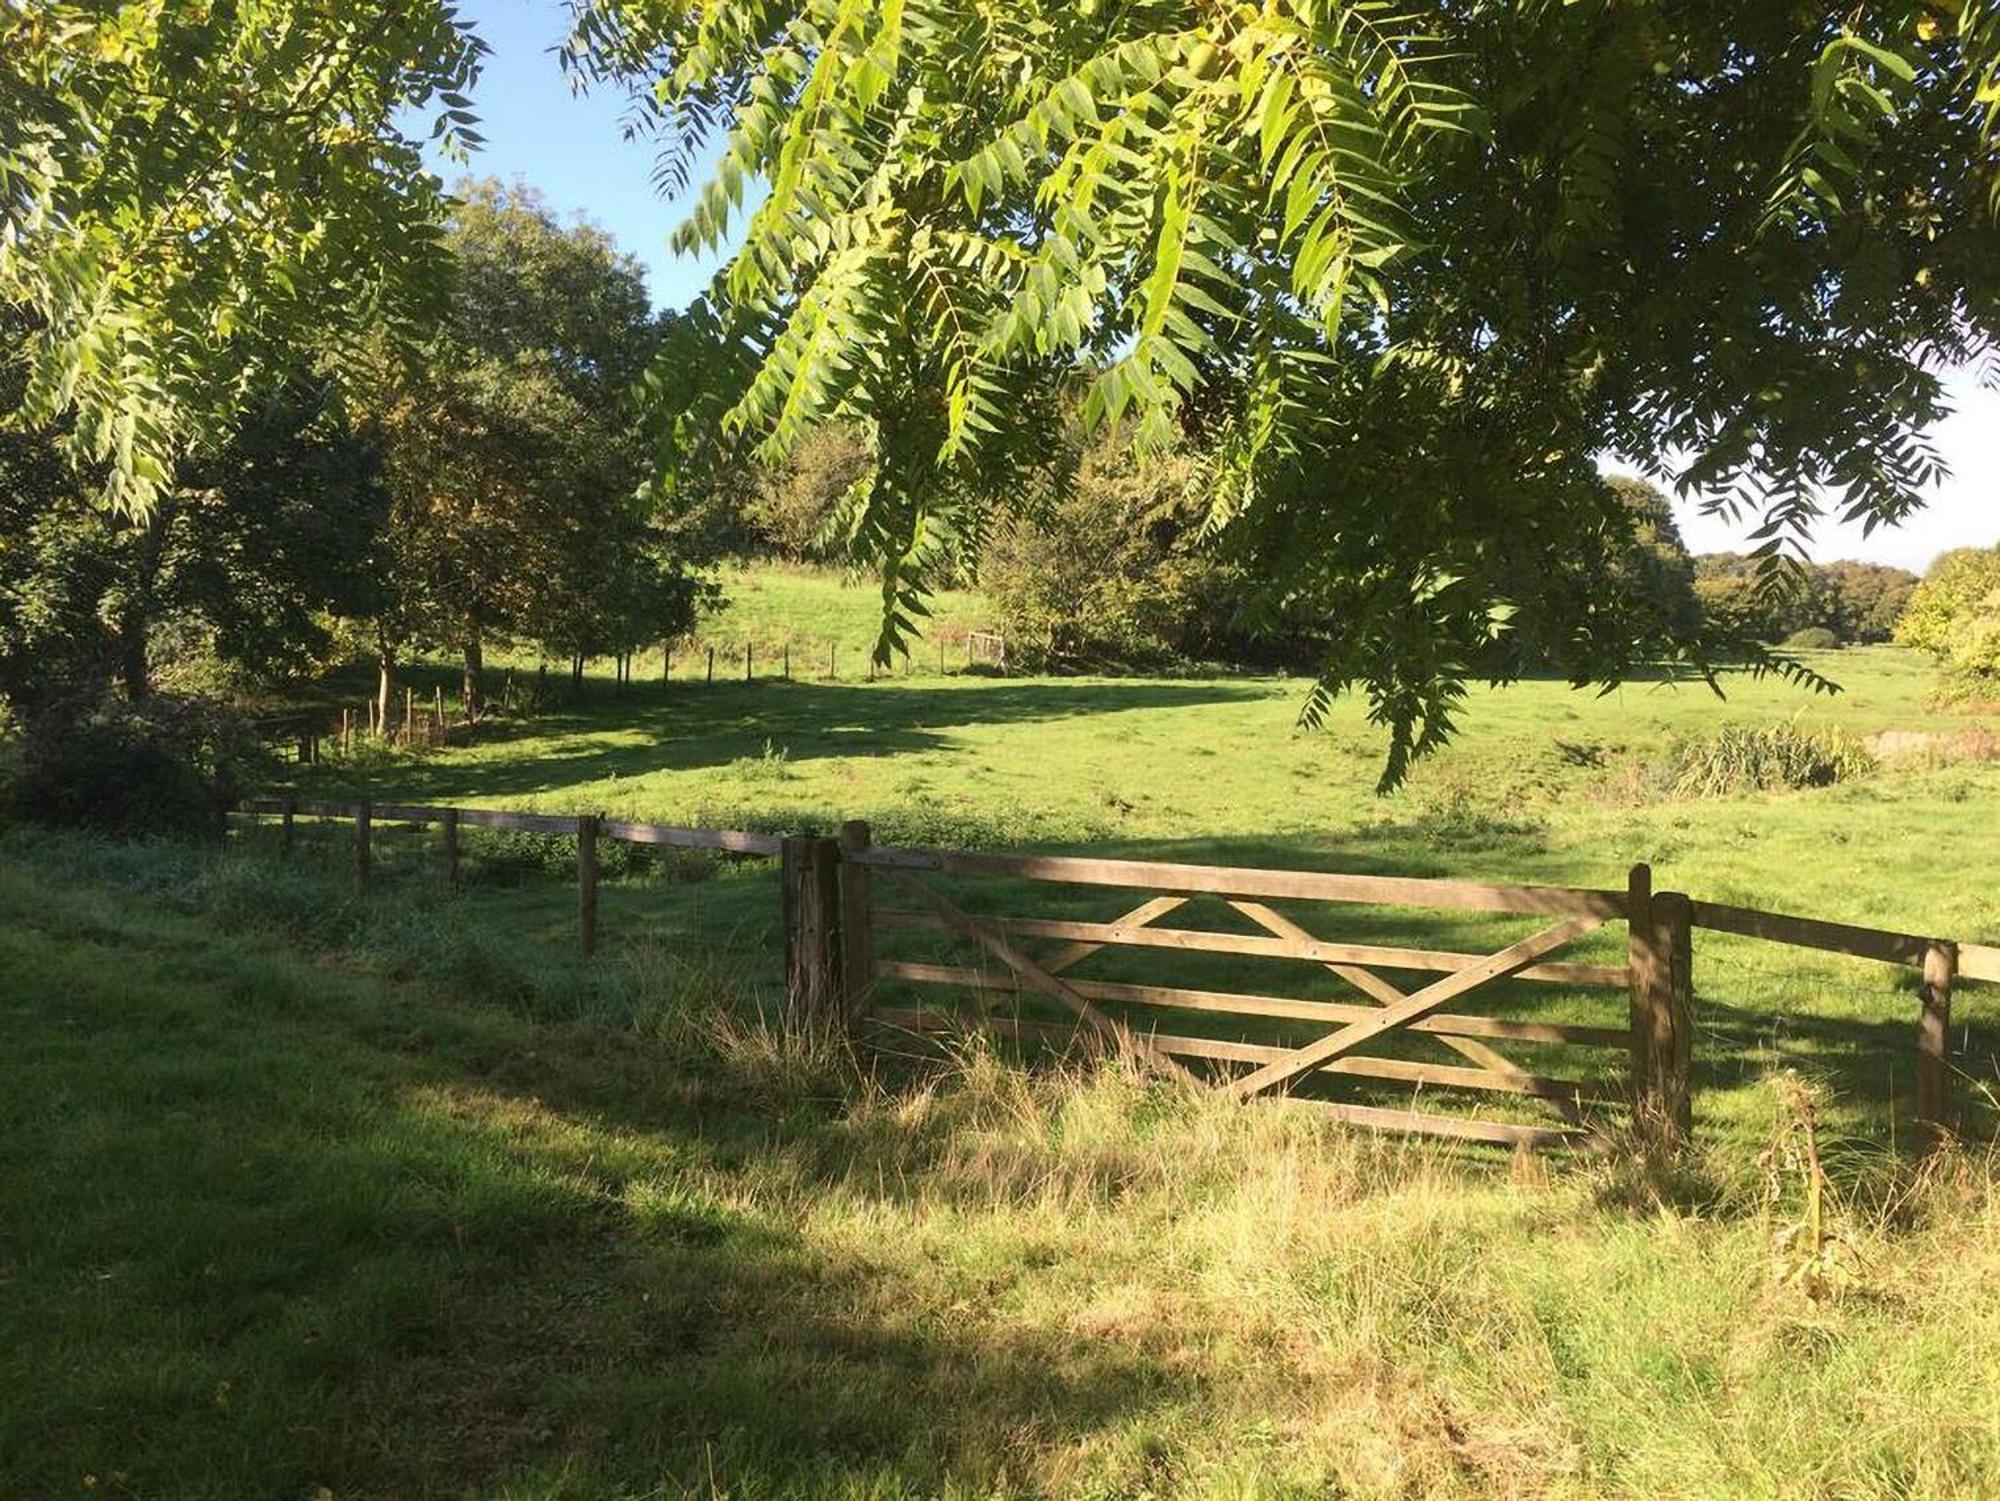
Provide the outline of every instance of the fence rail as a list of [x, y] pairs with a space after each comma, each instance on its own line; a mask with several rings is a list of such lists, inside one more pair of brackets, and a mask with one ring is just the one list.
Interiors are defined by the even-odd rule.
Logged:
[[[1653, 889], [1650, 867], [1633, 866], [1624, 891], [1101, 858], [873, 846], [866, 823], [848, 822], [836, 840], [497, 809], [287, 798], [251, 799], [243, 813], [282, 819], [287, 846], [299, 816], [353, 822], [357, 883], [371, 880], [373, 829], [382, 822], [439, 827], [446, 888], [457, 885], [458, 830], [468, 826], [575, 838], [580, 942], [586, 955], [596, 949], [599, 840], [688, 848], [781, 860], [787, 1006], [796, 1019], [849, 1031], [925, 1036], [969, 1029], [1045, 1044], [1095, 1036], [1171, 1073], [1246, 1097], [1320, 1078], [1510, 1096], [1551, 1107], [1561, 1119], [1538, 1125], [1335, 1100], [1314, 1102], [1356, 1125], [1518, 1145], [1606, 1145], [1610, 1139], [1585, 1111], [1623, 1100], [1643, 1140], [1671, 1153], [1691, 1132], [1693, 933], [1699, 929], [1903, 966], [1919, 972], [1916, 1116], [1935, 1138], [1950, 1117], [1950, 1000], [1957, 983], [2000, 980], [2000, 947], [1713, 903]], [[1551, 924], [1490, 953], [1323, 939], [1265, 903], [1275, 900], [1541, 917]], [[1337, 978], [1359, 995], [1337, 1000], [1071, 975], [1086, 957], [1108, 951], [1295, 961]], [[939, 876], [1129, 890], [1151, 895], [1113, 921], [968, 913], [928, 882]], [[1463, 1003], [1505, 980], [1625, 995], [1624, 1026], [1466, 1010]], [[1561, 1078], [1518, 1064], [1495, 1044], [1614, 1050], [1629, 1060], [1625, 1078]], [[931, 933], [971, 949], [972, 964], [877, 956], [879, 932]], [[1624, 924], [1626, 963], [1576, 962], [1550, 956], [1608, 923]], [[1200, 899], [1218, 899], [1256, 933], [1161, 924]], [[1309, 1039], [1205, 1036], [1190, 1028], [1218, 1018], [1320, 1030]], [[883, 1004], [884, 983], [954, 991], [973, 1007]], [[1364, 1047], [1402, 1034], [1450, 1049], [1451, 1061], [1377, 1056]], [[915, 901], [910, 907], [877, 902], [878, 879]], [[1381, 970], [1432, 975], [1407, 993]], [[1055, 1017], [1021, 1014], [1026, 1002], [1059, 1008]]]
[[1517, 885], [1495, 885], [1447, 880], [1074, 857], [1003, 854], [884, 846], [850, 853], [850, 861], [875, 869], [1011, 878], [1147, 889], [1184, 894], [1281, 898], [1507, 912], [1588, 915], [1610, 918], [1626, 915], [1626, 894], [1614, 891]]

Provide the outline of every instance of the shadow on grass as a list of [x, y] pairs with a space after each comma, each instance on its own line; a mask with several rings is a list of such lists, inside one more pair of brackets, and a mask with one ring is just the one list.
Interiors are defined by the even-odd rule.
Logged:
[[460, 757], [414, 760], [362, 779], [335, 766], [318, 782], [325, 787], [366, 785], [379, 794], [429, 799], [551, 793], [604, 780], [714, 767], [761, 755], [768, 745], [795, 762], [824, 757], [885, 757], [935, 749], [947, 743], [944, 729], [1041, 722], [1141, 709], [1241, 702], [1269, 696], [1269, 684], [1227, 681], [916, 680], [865, 685], [798, 682], [598, 688], [574, 706], [519, 720], [493, 722], [479, 731], [482, 745], [615, 734], [624, 743], [558, 748], [518, 761]]
[[[1094, 1443], [1141, 1439], [1155, 1417], [1202, 1398], [1203, 1371], [1129, 1342], [1091, 1340], [992, 1316], [1039, 1248], [1016, 1239], [913, 1250], [897, 1240], [910, 1185], [849, 1131], [832, 1090], [788, 1087], [603, 1026], [538, 1023], [481, 997], [458, 1000], [370, 977], [338, 953], [312, 965], [274, 939], [227, 934], [151, 903], [0, 864], [0, 1287], [0, 1494], [379, 1495], [708, 1493], [769, 1496], [1003, 1494], [1031, 1486], [1034, 1464]], [[1796, 1064], [1861, 1102], [1899, 1098], [1875, 1061], [1908, 1056], [1908, 1015], [1813, 1018], [1809, 1028], [1701, 981], [1698, 1054], [1705, 1097], [1745, 1091], [1772, 1064]]]
[[1192, 1397], [1194, 1380], [1128, 1349], [1001, 1329], [905, 1282], [927, 1264], [867, 1251], [865, 1236], [829, 1236], [732, 1187], [755, 1164], [823, 1160], [841, 1181], [836, 1103], [774, 1107], [631, 1037], [427, 1002], [157, 913], [34, 888], [17, 873], [0, 880], [0, 912], [39, 920], [0, 924], [0, 1002], [11, 1036], [0, 1070], [0, 1349], [0, 1494], [455, 1496], [702, 1493], [884, 1496], [1003, 1491], [1029, 1452], [1067, 1446], [1156, 1406]]

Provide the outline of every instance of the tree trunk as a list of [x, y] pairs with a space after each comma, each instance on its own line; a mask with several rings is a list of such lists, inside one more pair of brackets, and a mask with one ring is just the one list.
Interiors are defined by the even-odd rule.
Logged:
[[384, 644], [380, 651], [376, 717], [378, 734], [384, 738], [388, 738], [395, 667], [394, 653]]
[[484, 665], [482, 639], [475, 633], [465, 641], [463, 648], [462, 695], [464, 714], [468, 721], [477, 720], [483, 715], [484, 703], [483, 679]]
[[156, 609], [156, 594], [171, 505], [164, 502], [136, 524], [140, 531], [131, 559], [124, 606], [118, 624], [118, 677], [128, 699], [135, 702], [148, 698], [151, 687], [148, 655], [150, 624]]
[[120, 677], [127, 699], [135, 703], [146, 699], [150, 692], [150, 677], [147, 647], [147, 627], [143, 615], [135, 613], [126, 617], [121, 626], [119, 646]]
[[574, 689], [580, 690], [583, 681], [585, 658], [582, 652], [573, 653], [571, 668], [572, 685]]

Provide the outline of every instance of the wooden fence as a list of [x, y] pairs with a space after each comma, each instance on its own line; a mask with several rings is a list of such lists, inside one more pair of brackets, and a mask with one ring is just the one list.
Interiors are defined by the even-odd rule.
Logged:
[[[843, 656], [837, 642], [804, 639], [773, 644], [684, 638], [661, 647], [660, 684], [813, 680], [833, 682], [914, 676], [931, 668], [933, 651], [937, 676], [986, 667], [1008, 669], [1006, 638], [994, 632], [971, 631], [952, 644], [940, 636], [903, 654], [900, 667], [877, 665], [869, 652], [851, 649]], [[367, 739], [418, 749], [436, 748], [473, 723], [463, 703], [449, 704], [442, 686], [434, 685], [427, 696], [409, 685], [391, 697], [386, 712], [373, 696], [337, 710], [291, 712], [253, 720], [253, 727], [264, 741], [293, 754], [298, 764], [320, 764], [325, 744], [349, 754], [357, 741]], [[611, 656], [615, 683], [626, 686], [636, 681], [634, 655]], [[510, 690], [516, 675], [510, 670], [505, 680]], [[546, 668], [536, 676], [545, 682]]]
[[[839, 837], [783, 836], [499, 810], [283, 799], [249, 801], [242, 811], [281, 819], [287, 847], [299, 816], [352, 821], [357, 883], [370, 881], [373, 827], [385, 822], [439, 827], [441, 881], [457, 883], [459, 828], [469, 826], [570, 836], [576, 839], [580, 945], [587, 955], [597, 948], [598, 841], [675, 846], [781, 859], [787, 1009], [795, 1020], [865, 1038], [977, 1030], [1042, 1044], [1093, 1040], [1170, 1075], [1244, 1098], [1340, 1085], [1506, 1096], [1546, 1113], [1545, 1121], [1493, 1119], [1348, 1099], [1318, 1102], [1355, 1125], [1523, 1146], [1608, 1146], [1608, 1111], [1625, 1112], [1648, 1149], [1670, 1153], [1688, 1141], [1692, 1111], [1694, 931], [1702, 929], [1906, 966], [1919, 972], [1917, 1119], [1931, 1132], [1943, 1131], [1950, 1114], [1949, 1024], [1952, 989], [1961, 980], [2000, 981], [2000, 948], [1709, 903], [1654, 888], [1649, 866], [1632, 866], [1623, 889], [1592, 889], [1126, 860], [873, 846], [866, 822], [844, 824]], [[1293, 963], [1338, 980], [1350, 995], [1324, 999], [1168, 982], [1081, 978], [1072, 972], [1090, 956], [1119, 949]], [[1324, 939], [1273, 902], [1532, 919], [1532, 930], [1486, 952]], [[1142, 898], [1111, 920], [972, 914], [939, 880], [1121, 890]], [[1590, 1022], [1523, 1013], [1517, 999], [1487, 1008], [1508, 981], [1617, 1009]], [[881, 934], [928, 933], [964, 951], [952, 964], [878, 955]], [[1563, 1059], [1596, 1058], [1601, 1065], [1579, 1078], [1528, 1067], [1502, 1048], [1558, 1048]], [[1607, 925], [1619, 931], [1618, 963], [1558, 956]], [[1197, 902], [1232, 914], [1238, 930], [1164, 923]], [[900, 986], [947, 993], [947, 1005], [885, 1005], [884, 992]], [[1432, 977], [1398, 982], [1384, 972]]]
[[461, 704], [453, 716], [441, 686], [434, 686], [430, 696], [419, 696], [413, 686], [405, 686], [398, 703], [393, 697], [386, 715], [372, 697], [355, 707], [294, 712], [255, 719], [251, 725], [261, 739], [273, 747], [291, 750], [298, 765], [322, 763], [322, 745], [336, 745], [343, 754], [351, 753], [356, 739], [364, 737], [409, 748], [432, 749], [445, 745], [455, 730], [462, 730], [471, 722]]
[[[1006, 639], [996, 632], [973, 630], [941, 634], [909, 643], [896, 664], [877, 664], [871, 651], [826, 638], [792, 637], [756, 642], [741, 637], [684, 636], [663, 644], [657, 653], [658, 682], [706, 684], [771, 680], [839, 682], [915, 676], [935, 671], [938, 677], [982, 667], [1006, 670], [1009, 665]], [[649, 676], [636, 653], [611, 656], [614, 683], [631, 684]]]

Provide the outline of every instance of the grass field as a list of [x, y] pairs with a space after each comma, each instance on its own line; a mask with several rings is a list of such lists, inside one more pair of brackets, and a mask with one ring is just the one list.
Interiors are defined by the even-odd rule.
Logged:
[[[696, 636], [739, 649], [748, 640], [765, 663], [788, 641], [795, 647], [795, 671], [800, 677], [825, 673], [827, 645], [837, 647], [833, 667], [845, 676], [865, 676], [865, 659], [878, 639], [882, 602], [879, 589], [822, 568], [779, 565], [761, 562], [754, 566], [736, 565], [723, 570], [719, 578], [726, 604], [702, 620]], [[935, 670], [937, 644], [944, 643], [949, 665], [962, 665], [965, 633], [991, 627], [991, 613], [983, 597], [971, 590], [941, 590], [930, 600], [931, 616], [922, 622], [911, 653], [912, 661]]]
[[[1539, 681], [1472, 695], [1461, 738], [1387, 800], [1372, 792], [1383, 743], [1357, 704], [1342, 704], [1322, 732], [1294, 727], [1303, 685], [1291, 679], [1007, 679], [953, 674], [865, 683], [589, 684], [578, 702], [440, 756], [322, 774], [316, 786], [386, 799], [470, 803], [753, 828], [830, 830], [848, 816], [871, 819], [879, 842], [1087, 849], [1141, 857], [1618, 887], [1632, 861], [1651, 862], [1657, 886], [1726, 902], [1979, 941], [2000, 935], [2000, 886], [1968, 874], [2000, 868], [2000, 759], [1890, 767], [1832, 787], [1709, 799], [1667, 796], [1657, 770], [1675, 742], [1727, 723], [1835, 725], [1852, 734], [1965, 734], [1980, 722], [1928, 709], [1928, 671], [1918, 657], [1889, 648], [1829, 654], [1820, 662], [1845, 691], [1817, 698], [1773, 680], [1729, 679], [1723, 702], [1701, 687], [1638, 683], [1602, 697]], [[1698, 976], [1708, 1034], [1706, 1109], [1714, 1126], [1759, 1136], [1768, 1125], [1756, 1081], [1776, 1059], [1812, 1064], [1829, 1073], [1856, 1125], [1887, 1136], [1909, 1104], [1913, 978], [1901, 971], [1704, 934]], [[724, 881], [614, 888], [606, 925], [612, 936], [669, 931], [731, 958], [731, 974], [767, 990], [776, 980], [770, 876], [736, 870]], [[1503, 922], [1362, 912], [1295, 914], [1326, 938], [1490, 950], [1521, 931]], [[1133, 955], [1115, 977], [1218, 988], [1285, 990], [1287, 983], [1237, 959]], [[1131, 904], [1124, 893], [1070, 894], [1002, 885], [959, 892], [976, 909], [1104, 919]], [[1612, 1020], [1617, 998], [1541, 995], [1548, 1017], [1578, 1021]], [[1987, 1110], [1996, 1079], [1990, 1047], [1968, 1047], [1969, 1098]], [[560, 934], [570, 921], [566, 892], [543, 890], [542, 930]], [[1982, 1044], [1990, 1016], [1974, 994], [1959, 1016]], [[1594, 939], [1601, 957], [1615, 957], [1617, 933]], [[1325, 976], [1304, 995], [1339, 994]], [[1820, 1026], [1802, 1037], [1792, 1019], [1809, 1016]], [[1190, 918], [1228, 927], [1227, 911]]]
[[[657, 644], [636, 654], [631, 670], [635, 682], [658, 683], [669, 664], [675, 681], [704, 681], [707, 651], [714, 649], [717, 681], [742, 681], [744, 647], [751, 647], [754, 677], [779, 678], [787, 660], [796, 680], [869, 680], [869, 659], [878, 638], [883, 602], [878, 588], [829, 567], [766, 562], [723, 565], [714, 576], [722, 592], [716, 607], [702, 613], [689, 635], [676, 643], [670, 665]], [[967, 632], [991, 629], [993, 612], [977, 590], [944, 589], [931, 596], [929, 618], [918, 621], [907, 655], [876, 675], [939, 671], [941, 646], [946, 669], [965, 667]], [[532, 650], [499, 648], [488, 655], [497, 677], [532, 674], [539, 662]], [[358, 677], [342, 699], [365, 696], [367, 683]], [[450, 693], [457, 687], [448, 675], [440, 680]]]
[[[267, 828], [212, 851], [5, 832], [0, 857], [0, 1496], [918, 1497], [1949, 1496], [1981, 1494], [2000, 1463], [2000, 1201], [1990, 1148], [1998, 1034], [1991, 990], [1965, 989], [1955, 1011], [1972, 1144], [1918, 1164], [1906, 1149], [1914, 989], [1900, 971], [1703, 935], [1697, 950], [1698, 1150], [1682, 1176], [1650, 1186], [1621, 1160], [1525, 1160], [1345, 1133], [1303, 1105], [1240, 1109], [1124, 1074], [1021, 1070], [972, 1045], [954, 1061], [889, 1060], [878, 1072], [758, 1023], [776, 995], [776, 893], [768, 864], [687, 858], [612, 868], [598, 959], [578, 959], [562, 841], [468, 836], [465, 890], [443, 900], [423, 837], [382, 829], [376, 891], [352, 893], [345, 830], [309, 826], [284, 858]], [[312, 790], [780, 828], [870, 817], [880, 840], [1073, 848], [1334, 869], [1617, 885], [1634, 859], [1696, 895], [1991, 942], [2000, 930], [2000, 761], [1886, 767], [1832, 787], [1707, 800], [1668, 796], [1657, 772], [1672, 743], [1728, 720], [1959, 735], [1977, 722], [1931, 714], [1922, 663], [1887, 649], [1826, 658], [1849, 692], [1829, 701], [1740, 680], [1729, 699], [1642, 683], [1601, 699], [1540, 682], [1473, 697], [1463, 738], [1390, 800], [1371, 794], [1381, 741], [1351, 704], [1321, 733], [1295, 731], [1298, 682], [901, 677], [874, 683], [590, 684], [575, 703], [427, 760], [386, 754], [314, 775]], [[1476, 946], [1504, 927], [1483, 919], [1300, 913], [1326, 935]], [[1816, 1100], [1833, 1196], [1817, 1239], [1795, 1150], [1793, 1074]], [[1179, 983], [1243, 986], [1242, 962], [1171, 957]], [[996, 884], [963, 900], [1028, 912], [1031, 892]], [[1556, 992], [1540, 1003], [1570, 1017], [1603, 1002]], [[1104, 916], [1126, 899], [1104, 892], [1062, 910]]]

